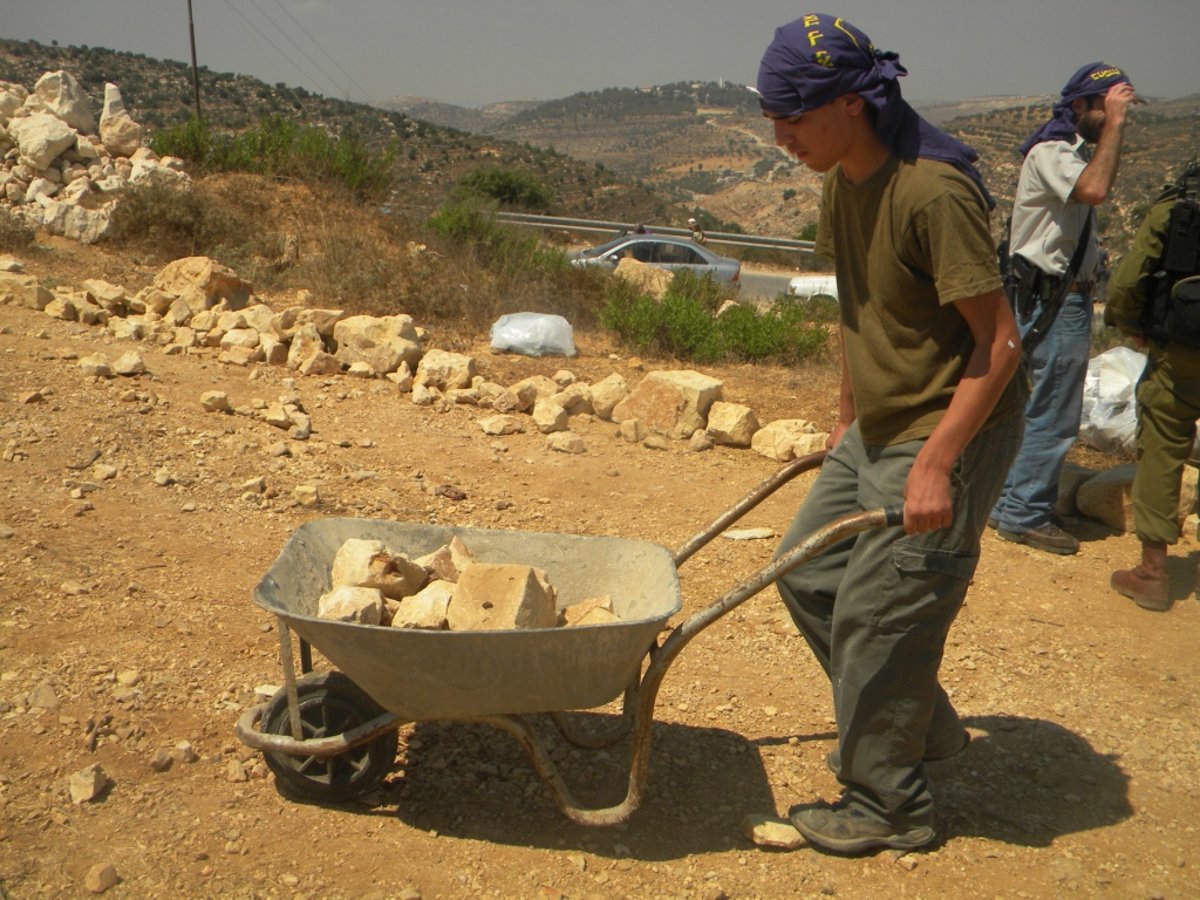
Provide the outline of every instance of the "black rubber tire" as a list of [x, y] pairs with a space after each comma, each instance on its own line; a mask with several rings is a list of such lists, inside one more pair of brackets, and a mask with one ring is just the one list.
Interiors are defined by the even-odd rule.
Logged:
[[[340, 755], [323, 759], [264, 751], [265, 762], [274, 774], [281, 793], [294, 799], [328, 803], [348, 801], [376, 787], [394, 765], [398, 747], [398, 730], [389, 731]], [[339, 734], [374, 718], [385, 711], [347, 676], [335, 670], [306, 675], [296, 681], [303, 735], [307, 739]], [[270, 701], [262, 717], [261, 731], [268, 734], [291, 735], [290, 718], [286, 691], [281, 689]]]

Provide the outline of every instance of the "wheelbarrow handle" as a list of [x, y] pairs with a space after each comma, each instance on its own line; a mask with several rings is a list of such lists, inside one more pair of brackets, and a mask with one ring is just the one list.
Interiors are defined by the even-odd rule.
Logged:
[[805, 538], [787, 554], [769, 564], [746, 582], [732, 589], [705, 609], [695, 614], [673, 629], [662, 642], [651, 646], [649, 662], [640, 680], [626, 692], [626, 706], [636, 701], [628, 786], [624, 800], [608, 808], [584, 809], [573, 799], [533, 729], [518, 716], [491, 717], [483, 719], [508, 731], [524, 746], [559, 809], [574, 822], [590, 826], [609, 826], [623, 823], [641, 803], [647, 781], [652, 729], [653, 709], [663, 677], [680, 650], [701, 630], [788, 572], [832, 546], [867, 530], [901, 525], [903, 521], [903, 507], [896, 506], [845, 516], [823, 527]]
[[797, 567], [835, 545], [866, 531], [880, 528], [902, 526], [904, 519], [903, 504], [845, 515], [823, 526], [802, 539], [786, 554], [774, 560], [745, 581], [729, 590], [710, 605], [694, 614], [671, 631], [659, 647], [643, 681], [649, 678], [651, 670], [660, 667], [664, 670], [687, 642], [699, 632], [769, 585], [777, 581]]
[[827, 451], [822, 450], [790, 461], [749, 491], [744, 497], [723, 513], [708, 526], [688, 540], [673, 556], [677, 568], [727, 528], [801, 473], [820, 467], [827, 455]]

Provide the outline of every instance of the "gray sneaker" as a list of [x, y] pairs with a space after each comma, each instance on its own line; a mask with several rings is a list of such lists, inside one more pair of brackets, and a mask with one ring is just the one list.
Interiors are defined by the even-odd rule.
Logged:
[[1047, 522], [1041, 525], [1023, 532], [1016, 532], [998, 528], [996, 532], [998, 537], [1007, 541], [1026, 545], [1044, 551], [1060, 555], [1071, 555], [1078, 552], [1080, 545], [1076, 538], [1052, 522]]
[[932, 842], [936, 836], [932, 826], [905, 821], [893, 824], [876, 819], [845, 803], [831, 806], [799, 807], [790, 812], [790, 821], [809, 843], [836, 853], [855, 854], [878, 848], [888, 848], [902, 850], [915, 850]]

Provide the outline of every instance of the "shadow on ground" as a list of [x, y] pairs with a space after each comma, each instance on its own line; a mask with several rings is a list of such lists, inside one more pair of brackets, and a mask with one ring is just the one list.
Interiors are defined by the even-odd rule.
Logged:
[[[447, 836], [513, 846], [587, 850], [595, 854], [646, 860], [667, 860], [744, 845], [740, 824], [747, 813], [773, 810], [777, 806], [757, 746], [789, 742], [789, 735], [751, 739], [730, 731], [655, 722], [649, 774], [642, 802], [626, 823], [606, 829], [573, 824], [558, 811], [521, 747], [510, 736], [494, 727], [451, 722], [423, 722], [404, 727], [396, 768], [367, 802], [328, 806], [331, 813], [394, 818], [408, 827]], [[963, 721], [977, 735], [963, 752], [949, 760], [927, 765], [937, 802], [937, 829], [942, 842], [969, 835], [1026, 847], [1045, 847], [1064, 835], [1111, 826], [1131, 816], [1127, 778], [1112, 756], [1097, 753], [1085, 739], [1051, 721], [1004, 715], [965, 717]], [[605, 750], [580, 749], [564, 741], [545, 722], [537, 722], [539, 735], [579, 805], [589, 808], [613, 806], [624, 800], [630, 771], [628, 738]], [[833, 738], [829, 733], [801, 736], [803, 742]], [[605, 721], [595, 713], [582, 713], [578, 720]]]
[[999, 715], [964, 718], [965, 725], [987, 734], [972, 741], [958, 757], [928, 766], [938, 806], [938, 830], [943, 840], [959, 836], [976, 836], [1028, 847], [1045, 847], [1064, 835], [1110, 826], [1130, 817], [1133, 811], [1128, 796], [1128, 778], [1111, 755], [1097, 753], [1085, 739], [1055, 723], [1039, 719]]
[[[757, 749], [743, 736], [729, 731], [656, 722], [653, 729], [649, 776], [640, 806], [625, 824], [606, 828], [576, 826], [559, 812], [521, 747], [512, 737], [494, 727], [451, 722], [423, 722], [404, 728], [396, 767], [376, 796], [381, 803], [373, 808], [353, 803], [328, 806], [331, 812], [393, 817], [409, 827], [443, 835], [505, 845], [567, 849], [577, 848], [601, 855], [649, 860], [671, 860], [692, 854], [728, 849], [743, 842], [739, 825], [747, 811], [775, 808], [771, 790]], [[626, 738], [606, 750], [580, 749], [562, 740], [550, 726], [530, 716], [576, 802], [591, 809], [616, 805], [625, 798], [630, 770], [630, 740]], [[578, 719], [601, 718], [591, 713], [580, 713]]]

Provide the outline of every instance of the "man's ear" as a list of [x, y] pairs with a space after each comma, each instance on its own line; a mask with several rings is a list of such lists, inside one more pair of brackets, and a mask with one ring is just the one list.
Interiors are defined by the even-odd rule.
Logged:
[[866, 101], [858, 94], [845, 94], [840, 99], [845, 103], [848, 114], [852, 116], [861, 116], [866, 107]]
[[1071, 107], [1073, 115], [1076, 121], [1088, 110], [1088, 100], [1085, 98], [1077, 98], [1071, 102]]

